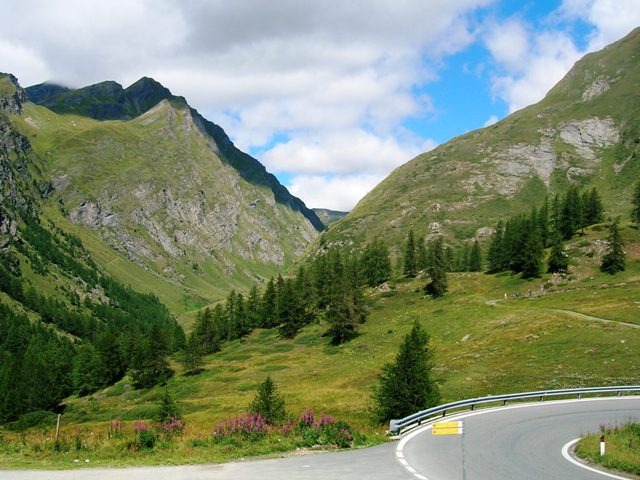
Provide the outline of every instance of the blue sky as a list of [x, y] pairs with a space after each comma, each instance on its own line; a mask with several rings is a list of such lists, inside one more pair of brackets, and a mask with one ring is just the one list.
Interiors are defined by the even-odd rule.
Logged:
[[224, 128], [238, 146], [256, 157], [308, 206], [347, 210], [396, 167], [459, 134], [490, 124], [540, 99], [585, 53], [603, 48], [640, 25], [640, 0], [568, 0], [519, 2], [503, 0], [330, 0], [239, 0], [232, 2], [214, 0], [23, 0], [3, 6], [4, 21], [0, 37], [0, 70], [14, 73], [25, 86], [49, 80], [76, 87], [111, 79], [127, 86], [143, 76], [152, 76]]

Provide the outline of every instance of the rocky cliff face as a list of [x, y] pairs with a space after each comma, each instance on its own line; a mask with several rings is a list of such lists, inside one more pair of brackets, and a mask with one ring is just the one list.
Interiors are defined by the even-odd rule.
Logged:
[[[181, 98], [173, 95], [152, 79], [143, 79], [121, 92], [116, 83], [100, 84], [93, 89], [103, 99], [109, 97], [110, 115], [124, 115], [122, 108], [146, 111], [134, 118], [103, 122], [90, 117], [100, 118], [104, 114], [66, 117], [30, 102], [14, 121], [30, 139], [37, 154], [48, 160], [42, 166], [44, 179], [51, 182], [53, 191], [47, 201], [71, 221], [94, 232], [125, 258], [199, 297], [213, 299], [231, 287], [241, 288], [255, 281], [278, 273], [298, 259], [323, 226], [315, 214], [289, 192], [255, 159], [237, 149], [221, 128], [204, 118]], [[62, 93], [66, 101], [78, 97], [76, 90]], [[81, 96], [86, 95], [94, 87], [87, 87]], [[42, 94], [41, 104], [50, 101]], [[95, 109], [85, 108], [84, 112], [95, 113]], [[159, 98], [159, 104], [147, 108]], [[119, 101], [121, 93], [127, 101]]]
[[453, 241], [487, 237], [498, 219], [530, 209], [532, 205], [541, 203], [545, 195], [564, 191], [569, 185], [596, 186], [602, 195], [609, 214], [627, 214], [633, 184], [640, 176], [640, 40], [640, 29], [636, 29], [629, 36], [599, 52], [588, 55], [578, 62], [562, 81], [551, 90], [542, 102], [519, 111], [493, 126], [466, 134], [412, 160], [395, 171], [364, 198], [350, 214], [327, 232], [324, 242], [364, 241], [378, 235], [399, 245], [410, 227], [426, 235], [444, 234]]
[[31, 213], [33, 201], [30, 182], [31, 178], [28, 168], [29, 158], [31, 150], [28, 140], [14, 130], [7, 115], [14, 115], [22, 113], [22, 104], [27, 100], [24, 90], [20, 88], [15, 77], [8, 74], [0, 74], [0, 249], [5, 248], [11, 240], [17, 240], [17, 217], [22, 213]]

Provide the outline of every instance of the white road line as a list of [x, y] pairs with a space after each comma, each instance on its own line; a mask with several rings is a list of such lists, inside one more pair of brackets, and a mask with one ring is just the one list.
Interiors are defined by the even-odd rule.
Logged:
[[[478, 415], [501, 411], [524, 408], [531, 408], [554, 404], [562, 404], [578, 402], [606, 401], [617, 398], [630, 399], [636, 399], [640, 397], [634, 395], [633, 396], [615, 397], [603, 397], [575, 399], [560, 400], [504, 406], [499, 406], [491, 408], [487, 408], [465, 413], [451, 417], [446, 417], [448, 421], [454, 421]], [[409, 433], [401, 439], [397, 446], [395, 455], [397, 460], [402, 464], [405, 469], [410, 466], [405, 459], [403, 451], [407, 443], [416, 436], [431, 429], [432, 425], [428, 424]], [[609, 476], [616, 479], [629, 480], [625, 478], [615, 476], [593, 469], [598, 473]], [[421, 480], [429, 480], [429, 478], [419, 473], [412, 474]], [[442, 417], [432, 419], [432, 422], [442, 421]]]
[[629, 480], [629, 477], [623, 477], [596, 469], [582, 463], [577, 460], [571, 456], [569, 452], [574, 445], [579, 442], [580, 438], [577, 438], [566, 443], [562, 448], [562, 454], [565, 459], [570, 462], [577, 466], [595, 473], [611, 478], [621, 480]]

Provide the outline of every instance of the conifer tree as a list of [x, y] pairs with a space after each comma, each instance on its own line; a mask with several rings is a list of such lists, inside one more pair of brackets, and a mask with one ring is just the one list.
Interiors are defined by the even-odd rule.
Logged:
[[445, 254], [442, 236], [438, 236], [432, 243], [430, 250], [431, 255], [430, 266], [428, 272], [430, 279], [429, 283], [425, 287], [425, 292], [430, 295], [437, 297], [444, 295], [448, 289], [445, 264]]
[[202, 367], [204, 363], [204, 347], [202, 342], [197, 337], [193, 331], [187, 338], [179, 359], [187, 375], [194, 375], [202, 371]]
[[268, 374], [264, 381], [258, 387], [256, 394], [249, 406], [249, 412], [260, 414], [264, 419], [266, 423], [273, 425], [285, 419], [286, 415], [284, 398], [279, 392], [277, 386]]
[[552, 246], [549, 257], [547, 261], [547, 273], [566, 273], [568, 269], [569, 262], [569, 258], [565, 250], [560, 236], [557, 236]]
[[278, 310], [280, 322], [279, 331], [281, 338], [289, 339], [294, 338], [302, 326], [304, 313], [302, 309], [302, 305], [297, 295], [293, 280], [288, 278], [284, 283], [278, 298]]
[[549, 201], [548, 196], [545, 196], [544, 202], [539, 212], [538, 221], [538, 227], [540, 234], [541, 240], [544, 248], [548, 247], [551, 243], [552, 239], [550, 230], [549, 225]]
[[526, 238], [525, 248], [521, 267], [522, 271], [522, 278], [528, 278], [539, 277], [542, 270], [542, 263], [544, 254], [544, 250], [540, 238], [539, 232], [533, 229], [528, 231]]
[[584, 192], [582, 197], [583, 213], [583, 220], [584, 226], [594, 225], [603, 221], [603, 206], [599, 195], [595, 187], [588, 192]]
[[482, 262], [483, 264], [481, 248], [477, 238], [474, 242], [470, 252], [469, 261], [469, 271], [474, 272], [478, 272], [482, 271]]
[[260, 326], [261, 320], [260, 321], [261, 313], [261, 299], [259, 291], [257, 285], [253, 285], [248, 295], [246, 306], [247, 324], [250, 329]]
[[301, 266], [298, 270], [295, 281], [294, 287], [297, 299], [300, 304], [301, 324], [304, 325], [311, 323], [315, 319], [316, 311], [316, 294], [311, 275], [309, 270]]
[[635, 187], [634, 193], [632, 201], [633, 209], [632, 207], [631, 219], [636, 225], [640, 225], [640, 182], [638, 182]]
[[164, 392], [160, 400], [159, 405], [158, 413], [156, 417], [156, 422], [163, 423], [173, 419], [182, 419], [180, 409], [177, 403], [173, 397], [170, 393], [167, 387], [165, 387]]
[[408, 277], [415, 277], [417, 271], [416, 268], [417, 267], [416, 260], [416, 248], [415, 244], [414, 233], [412, 229], [409, 232], [405, 246], [404, 253], [404, 274]]
[[381, 239], [377, 238], [365, 246], [360, 263], [364, 278], [368, 286], [375, 287], [383, 283], [389, 279], [391, 274], [391, 264], [387, 247]]
[[416, 320], [413, 326], [411, 332], [405, 336], [394, 362], [384, 365], [382, 374], [379, 379], [379, 385], [374, 395], [376, 417], [380, 423], [385, 422], [393, 418], [401, 418], [421, 410], [437, 405], [440, 401], [439, 390], [432, 377], [432, 352], [429, 345], [429, 336]]
[[277, 307], [277, 295], [273, 278], [271, 278], [267, 284], [262, 298], [261, 307], [261, 327], [266, 328], [272, 328], [277, 326], [277, 315], [276, 311]]
[[506, 267], [504, 264], [504, 225], [501, 219], [497, 224], [494, 232], [492, 235], [487, 256], [488, 264], [488, 268], [490, 272], [494, 272], [503, 271]]
[[131, 376], [133, 384], [136, 388], [148, 388], [159, 383], [164, 383], [173, 373], [165, 358], [169, 351], [167, 338], [160, 326], [154, 324], [151, 329], [147, 338], [141, 341], [132, 361]]
[[420, 235], [417, 242], [416, 249], [416, 259], [417, 269], [421, 271], [425, 271], [428, 267], [428, 253], [427, 248], [425, 243], [425, 239], [423, 235]]
[[604, 272], [612, 274], [625, 270], [625, 259], [624, 244], [619, 231], [617, 219], [616, 221], [612, 222], [609, 228], [610, 232], [608, 240], [609, 242], [609, 247], [602, 261], [600, 269]]
[[350, 340], [358, 335], [357, 325], [363, 322], [366, 315], [364, 307], [360, 302], [361, 296], [349, 281], [347, 276], [347, 272], [341, 256], [337, 250], [333, 250], [328, 253], [330, 269], [333, 279], [329, 286], [328, 303], [325, 314], [329, 327], [325, 335], [330, 337], [332, 345], [338, 345]]

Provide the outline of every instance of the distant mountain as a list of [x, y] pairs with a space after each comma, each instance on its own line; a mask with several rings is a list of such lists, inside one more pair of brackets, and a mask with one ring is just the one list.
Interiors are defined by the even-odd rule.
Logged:
[[[22, 90], [13, 77], [5, 76], [0, 85], [12, 84], [0, 91], [0, 100], [6, 104], [7, 128], [19, 135], [28, 147], [34, 183], [40, 184], [44, 214], [56, 227], [76, 234], [96, 256], [96, 261], [122, 280], [147, 291], [152, 290], [177, 313], [214, 301], [232, 288], [242, 289], [256, 281], [274, 275], [293, 264], [324, 226], [313, 211], [292, 195], [255, 159], [237, 149], [222, 128], [207, 120], [189, 106], [184, 98], [175, 96], [155, 80], [145, 77], [125, 89], [115, 82], [105, 82], [75, 90], [44, 83]], [[27, 96], [40, 104], [28, 103]], [[15, 191], [26, 192], [23, 185]]]
[[349, 240], [359, 244], [380, 235], [398, 246], [410, 228], [423, 235], [443, 234], [454, 242], [475, 237], [486, 240], [497, 220], [529, 209], [547, 195], [565, 191], [569, 185], [596, 186], [610, 215], [628, 215], [632, 186], [640, 177], [640, 27], [623, 39], [598, 52], [585, 55], [541, 102], [521, 110], [492, 126], [462, 135], [398, 168], [363, 198], [352, 212], [323, 235], [323, 245]]
[[314, 208], [313, 210], [324, 225], [328, 226], [346, 216], [350, 212], [337, 211], [328, 209], [318, 208]]

